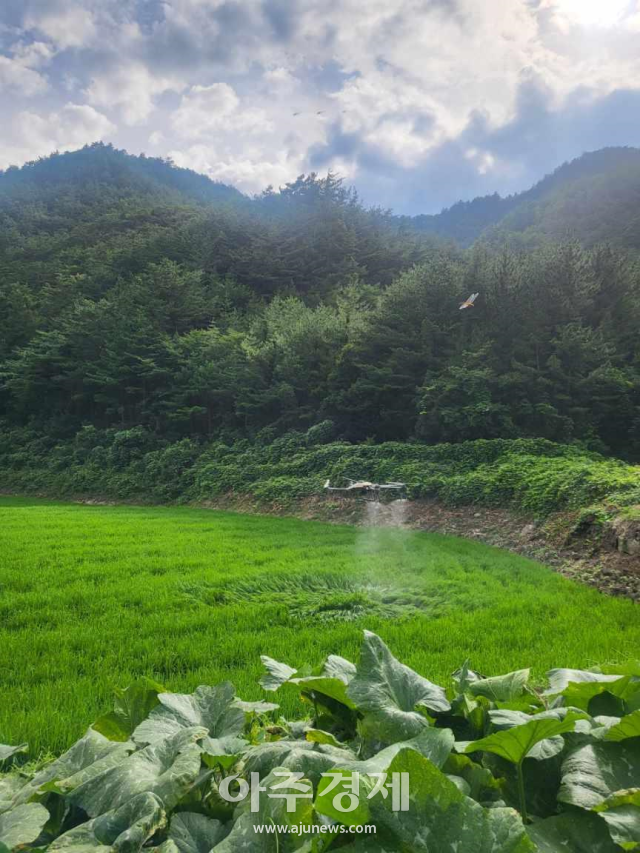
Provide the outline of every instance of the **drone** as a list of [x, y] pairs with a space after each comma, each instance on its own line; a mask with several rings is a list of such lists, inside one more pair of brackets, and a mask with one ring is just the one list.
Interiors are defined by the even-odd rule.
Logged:
[[405, 483], [399, 482], [391, 482], [379, 484], [368, 481], [345, 478], [347, 484], [342, 487], [335, 487], [330, 485], [330, 479], [327, 479], [324, 485], [324, 490], [332, 494], [339, 495], [343, 497], [352, 497], [368, 501], [379, 502], [383, 499], [401, 499], [405, 497], [407, 488]]

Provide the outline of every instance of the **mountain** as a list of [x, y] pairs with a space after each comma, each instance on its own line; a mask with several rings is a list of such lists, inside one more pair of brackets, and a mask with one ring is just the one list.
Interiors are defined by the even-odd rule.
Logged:
[[142, 272], [148, 265], [161, 257], [203, 272], [208, 276], [233, 278], [236, 284], [247, 289], [247, 298], [283, 292], [320, 295], [353, 273], [371, 284], [389, 284], [399, 271], [423, 258], [421, 248], [433, 240], [426, 235], [404, 232], [387, 213], [362, 208], [355, 193], [335, 177], [302, 176], [277, 192], [270, 189], [252, 199], [236, 189], [160, 159], [132, 155], [100, 142], [72, 152], [52, 155], [21, 167], [0, 172], [0, 280], [22, 282], [34, 290], [74, 276], [74, 292], [93, 297], [110, 288], [118, 279]]
[[[253, 200], [231, 187], [162, 159], [131, 155], [99, 142], [77, 151], [55, 155], [0, 173], [0, 241], [8, 235], [19, 244], [28, 233], [48, 234], [53, 245], [63, 232], [66, 241], [74, 242], [75, 232], [82, 243], [92, 239], [84, 225], [91, 222], [94, 235], [100, 242], [122, 234], [155, 229], [165, 230], [167, 238], [186, 222], [201, 219], [213, 210], [231, 210], [252, 220], [252, 230], [307, 217], [325, 204], [320, 187], [304, 177], [281, 192], [268, 191]], [[467, 247], [478, 241], [519, 249], [574, 238], [587, 247], [604, 242], [626, 249], [640, 249], [640, 149], [619, 146], [589, 153], [561, 166], [527, 191], [502, 198], [498, 193], [457, 203], [438, 214], [394, 217], [377, 215], [377, 222], [386, 232], [441, 240]], [[377, 214], [368, 211], [370, 222]]]
[[27, 201], [35, 195], [40, 200], [60, 204], [60, 191], [66, 194], [73, 188], [75, 197], [82, 199], [93, 198], [96, 186], [108, 189], [110, 197], [151, 196], [179, 203], [212, 203], [239, 202], [245, 198], [238, 190], [190, 170], [178, 167], [169, 161], [142, 156], [133, 156], [108, 144], [96, 143], [72, 152], [58, 153], [29, 163], [21, 168], [11, 167], [0, 173], [0, 208], [5, 209], [13, 203]]
[[36, 288], [64, 275], [86, 275], [90, 269], [94, 281], [109, 283], [127, 271], [139, 270], [158, 253], [171, 255], [182, 228], [203, 218], [209, 209], [233, 209], [248, 204], [249, 200], [233, 187], [214, 182], [206, 177], [159, 159], [132, 156], [109, 145], [98, 143], [73, 152], [52, 155], [27, 164], [21, 168], [11, 167], [0, 174], [0, 276], [5, 279], [27, 282]]
[[626, 147], [617, 147], [591, 152], [561, 166], [527, 191], [504, 198], [496, 194], [458, 203], [436, 215], [425, 215], [403, 219], [405, 226], [468, 246], [479, 239], [519, 248], [536, 245], [551, 240], [577, 239], [586, 246], [607, 242], [619, 247], [640, 249], [640, 149]]
[[[586, 243], [610, 234], [633, 245], [639, 151], [602, 151], [566, 165], [528, 192], [505, 200], [495, 196], [456, 207], [435, 220], [440, 234], [418, 231], [410, 222], [364, 205], [335, 175], [302, 177], [253, 199], [166, 162], [128, 155], [109, 146], [95, 145], [0, 174], [0, 457], [8, 452], [16, 462], [51, 451], [52, 464], [65, 468], [67, 457], [52, 450], [59, 439], [73, 456], [100, 468], [108, 459], [149, 460], [167, 470], [180, 470], [205, 442], [258, 441], [265, 445], [298, 431], [314, 442], [332, 437], [356, 442], [421, 441], [430, 444], [480, 439], [541, 437], [640, 459], [640, 263], [624, 246], [585, 246], [555, 239], [580, 225]], [[456, 486], [472, 499], [484, 482], [464, 479]], [[468, 251], [440, 238], [449, 234], [475, 246]], [[472, 310], [458, 310], [471, 292], [480, 294]], [[208, 477], [225, 479], [212, 457]], [[305, 477], [292, 452], [292, 478]], [[164, 461], [153, 454], [170, 444]], [[504, 251], [504, 241], [525, 251]]]

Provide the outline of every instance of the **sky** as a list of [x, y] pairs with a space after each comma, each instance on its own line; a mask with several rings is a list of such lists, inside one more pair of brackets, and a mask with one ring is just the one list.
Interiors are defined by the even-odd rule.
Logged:
[[566, 160], [608, 145], [640, 145], [640, 0], [0, 0], [0, 169], [100, 140], [135, 153], [164, 157], [251, 194], [282, 185], [303, 173], [335, 171], [357, 188], [364, 202], [411, 214], [436, 212], [458, 200], [496, 192], [504, 195], [527, 188]]

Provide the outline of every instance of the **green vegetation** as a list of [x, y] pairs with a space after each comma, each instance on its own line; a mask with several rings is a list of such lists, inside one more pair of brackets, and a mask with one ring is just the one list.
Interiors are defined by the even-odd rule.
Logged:
[[[640, 237], [636, 234], [637, 152], [602, 152], [569, 164], [521, 198], [480, 200], [444, 213], [437, 225], [367, 209], [334, 175], [306, 177], [252, 199], [171, 164], [96, 145], [0, 173], [0, 484], [3, 491], [181, 504], [233, 494], [281, 503], [318, 493], [324, 480], [349, 476], [406, 480], [411, 495], [458, 505], [510, 506], [538, 516], [575, 509], [576, 525], [606, 526], [614, 513], [633, 520], [640, 504]], [[279, 764], [310, 774], [314, 797], [301, 819], [340, 818], [318, 776], [319, 768], [407, 771], [415, 782], [419, 812], [391, 821], [385, 803], [359, 806], [358, 817], [380, 828], [379, 848], [356, 841], [349, 849], [412, 851], [430, 834], [439, 851], [521, 853], [532, 849], [609, 852], [638, 847], [638, 779], [639, 667], [624, 663], [640, 646], [637, 608], [631, 601], [606, 598], [525, 559], [474, 543], [434, 535], [240, 516], [201, 509], [65, 505], [27, 498], [0, 498], [0, 744], [0, 765], [0, 817], [0, 853], [26, 845], [76, 853], [110, 848], [128, 853], [162, 842], [162, 853], [235, 853], [253, 834], [250, 813], [224, 807], [216, 788], [233, 768], [267, 777]], [[280, 706], [238, 704], [231, 684], [172, 699], [160, 685], [183, 691], [232, 679], [245, 700], [265, 698], [256, 685], [260, 655], [268, 655], [264, 688], [281, 687]], [[424, 678], [398, 664], [375, 634], [367, 634], [359, 667], [330, 656], [324, 672], [305, 665], [333, 652], [355, 657], [363, 626], [376, 631]], [[51, 764], [45, 758], [70, 746], [106, 706], [114, 688], [118, 702], [70, 752]], [[558, 662], [579, 669], [601, 664], [603, 673], [553, 670], [548, 697], [534, 689]], [[295, 849], [295, 837], [260, 839], [262, 851]], [[473, 291], [481, 293], [474, 308], [460, 312], [457, 305]], [[601, 781], [597, 797], [582, 784], [585, 775]], [[449, 676], [470, 653], [483, 678], [466, 666]], [[265, 810], [262, 823], [287, 818], [281, 811]], [[36, 764], [22, 765], [26, 740]]]
[[529, 190], [504, 198], [496, 194], [456, 204], [436, 215], [421, 215], [404, 219], [406, 226], [468, 246], [479, 240], [520, 249], [528, 248], [571, 236], [590, 246], [606, 242], [616, 246], [637, 250], [640, 245], [640, 223], [637, 216], [637, 194], [640, 183], [640, 151], [635, 148], [613, 147], [588, 153], [569, 163], [565, 163]]
[[[199, 684], [231, 679], [245, 698], [256, 699], [259, 654], [270, 654], [297, 666], [333, 651], [353, 657], [362, 626], [379, 632], [410, 665], [442, 681], [470, 653], [475, 667], [488, 675], [532, 665], [534, 682], [559, 661], [576, 668], [623, 660], [636, 653], [640, 643], [638, 609], [631, 601], [608, 598], [521, 557], [464, 540], [402, 531], [353, 528], [292, 520], [251, 517], [187, 508], [112, 507], [67, 505], [24, 498], [0, 498], [0, 550], [2, 558], [0, 609], [0, 668], [3, 696], [0, 706], [0, 743], [29, 741], [33, 754], [67, 748], [107, 704], [112, 690], [144, 674], [175, 690], [192, 690]], [[285, 713], [296, 713], [296, 703], [284, 701]]]
[[[428, 444], [489, 439], [543, 438], [633, 460], [640, 458], [640, 271], [637, 254], [608, 244], [586, 249], [579, 242], [547, 240], [525, 252], [482, 241], [466, 251], [441, 242], [383, 211], [366, 209], [336, 177], [305, 177], [252, 200], [157, 160], [135, 158], [100, 144], [0, 174], [0, 432], [13, 447], [40, 441], [44, 454], [53, 443], [68, 442], [85, 429], [129, 431], [140, 428], [165, 443], [252, 440], [264, 445], [292, 431], [305, 432], [330, 420], [334, 440], [355, 442], [421, 441]], [[602, 181], [620, 174], [635, 188], [630, 158], [609, 156]], [[457, 310], [471, 291], [481, 293], [473, 310]], [[589, 171], [587, 160], [569, 168], [568, 176]], [[558, 193], [566, 186], [559, 174], [552, 183]]]
[[[408, 812], [391, 815], [389, 799], [362, 800], [351, 820], [377, 826], [377, 838], [344, 836], [333, 847], [356, 852], [435, 850], [439, 853], [605, 853], [640, 850], [640, 673], [637, 604], [600, 595], [526, 559], [472, 542], [414, 532], [241, 516], [182, 506], [232, 495], [282, 504], [319, 493], [325, 480], [351, 476], [407, 482], [410, 496], [456, 505], [508, 506], [538, 517], [556, 516], [553, 529], [613, 537], [630, 559], [640, 507], [640, 222], [637, 214], [640, 150], [610, 148], [566, 164], [526, 193], [456, 205], [438, 216], [407, 218], [364, 206], [336, 175], [306, 176], [253, 198], [162, 160], [139, 157], [99, 144], [0, 172], [0, 487], [7, 492], [139, 502], [146, 506], [81, 506], [25, 497], [0, 497], [0, 852], [115, 853], [237, 853], [327, 849], [299, 835], [257, 836], [252, 824], [345, 822], [320, 774], [337, 769], [342, 792], [356, 770], [370, 792], [373, 772], [409, 772], [413, 797]], [[312, 797], [289, 816], [280, 801], [265, 799], [257, 815], [220, 799], [225, 777], [256, 772], [269, 788], [279, 767], [305, 774]], [[457, 310], [470, 292], [480, 293], [473, 309]], [[377, 633], [413, 668], [399, 664]], [[366, 629], [359, 665], [351, 663]], [[115, 690], [115, 709], [102, 714]]]
[[430, 446], [416, 443], [355, 444], [324, 442], [333, 435], [333, 423], [324, 422], [303, 433], [291, 433], [266, 445], [247, 441], [200, 443], [187, 439], [173, 443], [164, 442], [144, 429], [98, 431], [88, 426], [72, 440], [56, 443], [15, 430], [0, 439], [0, 469], [6, 489], [52, 495], [83, 495], [157, 502], [209, 500], [227, 494], [248, 495], [266, 502], [285, 502], [320, 493], [327, 477], [338, 483], [345, 476], [363, 477], [378, 482], [398, 479], [407, 483], [412, 498], [436, 498], [449, 505], [509, 506], [542, 517], [558, 510], [586, 508], [600, 501], [617, 510], [640, 504], [640, 468], [565, 445], [560, 445], [541, 439], [487, 440]]
[[[553, 669], [544, 694], [531, 689], [528, 668], [486, 678], [464, 665], [439, 685], [398, 661], [378, 635], [366, 631], [358, 664], [332, 653], [318, 667], [297, 669], [265, 655], [261, 687], [285, 701], [299, 693], [307, 711], [294, 721], [275, 702], [241, 700], [228, 680], [215, 687], [199, 686], [192, 695], [177, 695], [144, 677], [117, 693], [114, 711], [101, 716], [69, 752], [42, 768], [0, 775], [0, 842], [5, 850], [46, 847], [52, 853], [108, 849], [136, 853], [145, 847], [172, 853], [321, 850], [337, 839], [327, 827], [376, 827], [376, 836], [345, 832], [337, 846], [355, 853], [437, 851], [441, 853], [530, 853], [552, 851], [613, 853], [640, 848], [640, 760], [640, 661], [600, 670]], [[26, 745], [0, 748], [0, 761], [19, 761]]]

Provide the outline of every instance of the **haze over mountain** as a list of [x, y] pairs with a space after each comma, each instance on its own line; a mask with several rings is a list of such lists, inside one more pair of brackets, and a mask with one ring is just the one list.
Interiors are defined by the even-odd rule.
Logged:
[[[495, 194], [459, 202], [437, 214], [397, 217], [395, 221], [401, 228], [432, 235], [465, 247], [480, 239], [498, 244], [506, 242], [514, 248], [534, 245], [543, 240], [576, 239], [588, 246], [605, 241], [626, 248], [640, 248], [640, 148], [618, 147], [591, 152], [561, 166], [524, 192], [505, 197]], [[53, 210], [61, 208], [68, 192], [72, 194], [75, 204], [98, 204], [92, 215], [100, 217], [128, 199], [146, 197], [159, 206], [197, 205], [202, 207], [239, 206], [246, 210], [265, 210], [264, 205], [232, 187], [161, 159], [133, 156], [107, 145], [98, 143], [77, 151], [38, 160], [20, 169], [13, 167], [0, 174], [0, 207], [18, 223], [27, 203], [35, 198]], [[104, 194], [98, 199], [95, 192], [98, 186]], [[55, 229], [55, 217], [46, 227]]]
[[[564, 166], [526, 193], [505, 199], [495, 196], [415, 220], [364, 207], [337, 176], [308, 176], [250, 198], [229, 187], [159, 160], [134, 157], [99, 143], [76, 152], [61, 154], [0, 174], [0, 449], [30, 445], [36, 457], [53, 441], [126, 442], [132, 429], [147, 449], [166, 442], [261, 440], [322, 426], [322, 434], [354, 441], [413, 440], [458, 442], [467, 439], [536, 436], [634, 457], [640, 455], [640, 279], [637, 200], [640, 189], [639, 151], [631, 149], [603, 150]], [[458, 311], [471, 292], [480, 294], [472, 310]]]
[[545, 239], [559, 240], [573, 237], [588, 245], [607, 241], [617, 245], [632, 248], [640, 248], [640, 149], [620, 147], [591, 152], [559, 167], [527, 191], [503, 198], [496, 194], [456, 204], [438, 214], [412, 217], [412, 225], [422, 231], [453, 240], [466, 247], [481, 237], [498, 242], [508, 239], [513, 246], [527, 246]]

